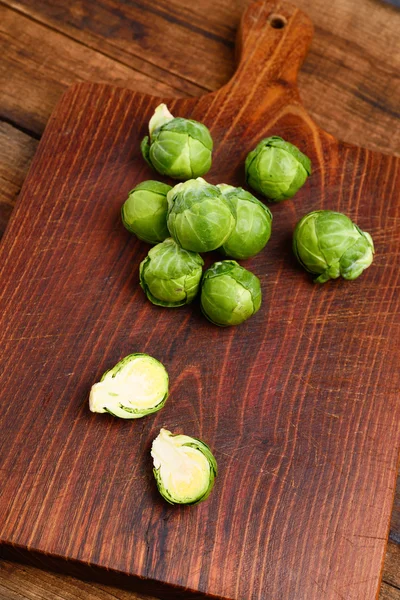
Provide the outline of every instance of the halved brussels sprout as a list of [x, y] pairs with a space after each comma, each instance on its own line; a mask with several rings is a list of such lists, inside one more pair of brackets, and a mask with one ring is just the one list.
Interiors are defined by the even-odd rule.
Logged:
[[303, 217], [296, 226], [293, 239], [293, 250], [299, 262], [307, 271], [317, 276], [314, 281], [322, 284], [330, 279], [335, 279], [341, 276], [346, 280], [355, 280], [373, 262], [374, 248], [373, 241], [369, 233], [361, 231], [345, 214], [327, 210], [312, 211]]
[[203, 175], [210, 169], [212, 156], [213, 142], [208, 128], [197, 121], [178, 117], [174, 118], [165, 104], [160, 104], [155, 110], [154, 114], [149, 123], [149, 131], [150, 139], [146, 135], [141, 144], [142, 154], [147, 163], [158, 172], [171, 178], [184, 180]]
[[237, 325], [243, 322], [257, 312], [260, 308], [262, 299], [260, 281], [254, 274], [240, 266], [235, 260], [225, 260], [214, 264], [205, 272], [202, 280], [201, 307], [204, 314], [211, 322], [219, 326]]
[[114, 416], [126, 419], [137, 419], [158, 411], [164, 406], [168, 396], [169, 379], [165, 367], [156, 359], [146, 354], [136, 353], [127, 356], [116, 364], [113, 368], [105, 372], [100, 381], [92, 386], [89, 399], [90, 411], [98, 413], [108, 413]]
[[153, 442], [151, 452], [154, 465], [153, 471], [159, 492], [168, 503], [175, 504], [196, 504], [206, 499], [211, 492], [217, 472], [217, 463], [210, 449], [204, 442], [186, 435], [174, 435], [166, 429], [161, 429], [159, 434]]
[[311, 160], [294, 145], [276, 136], [263, 139], [248, 155], [245, 162], [246, 182], [255, 190], [272, 201], [278, 202], [293, 197], [298, 190], [303, 186], [307, 178], [311, 173]]
[[140, 284], [149, 299], [153, 304], [166, 307], [178, 307], [191, 302], [197, 293], [202, 273], [203, 260], [199, 254], [185, 250], [178, 245], [172, 238], [168, 238], [163, 242], [157, 245], [150, 250], [147, 257], [141, 262], [139, 271], [140, 275]]
[[233, 231], [236, 222], [234, 213], [234, 209], [229, 200], [224, 197], [218, 187], [208, 183], [200, 177], [176, 185], [167, 193], [168, 209], [167, 224], [171, 235], [182, 248], [196, 252], [206, 252], [214, 250], [223, 245]]
[[133, 233], [140, 239], [151, 244], [156, 244], [163, 241], [170, 235], [167, 226], [167, 210], [168, 206], [166, 198], [168, 191], [172, 189], [171, 186], [157, 181], [149, 180], [141, 183], [129, 192], [128, 198], [123, 205], [121, 211], [122, 221], [127, 230]]
[[271, 235], [272, 215], [270, 210], [250, 193], [239, 187], [237, 188], [224, 184], [218, 184], [217, 186], [221, 191], [224, 197], [228, 199], [235, 210], [236, 218], [236, 224], [231, 234], [219, 250], [226, 256], [238, 259], [247, 259], [259, 253], [266, 245]]

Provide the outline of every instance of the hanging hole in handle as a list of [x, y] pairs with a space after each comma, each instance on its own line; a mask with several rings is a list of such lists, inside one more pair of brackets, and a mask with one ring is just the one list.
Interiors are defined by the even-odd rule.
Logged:
[[271, 27], [275, 29], [282, 29], [286, 26], [287, 22], [286, 18], [283, 16], [279, 14], [274, 14], [274, 13], [269, 16], [268, 21]]

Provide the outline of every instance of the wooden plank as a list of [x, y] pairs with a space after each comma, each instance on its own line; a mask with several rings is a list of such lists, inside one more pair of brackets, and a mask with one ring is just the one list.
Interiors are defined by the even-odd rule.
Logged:
[[[389, 5], [378, 4], [373, 0], [365, 0], [361, 3], [351, 3], [346, 0], [333, 0], [327, 4], [324, 0], [296, 0], [297, 6], [307, 12], [315, 24], [316, 32], [311, 50], [299, 77], [299, 85], [306, 108], [322, 127], [344, 140], [378, 150], [384, 147], [387, 152], [400, 154], [400, 132], [397, 126], [399, 115], [398, 99], [400, 95], [400, 40], [397, 34], [400, 28], [400, 13]], [[6, 0], [10, 5], [59, 30], [79, 39], [85, 44], [145, 71], [160, 65], [163, 71], [162, 79], [168, 81], [170, 76], [181, 78], [205, 89], [216, 89], [225, 83], [233, 73], [233, 51], [234, 31], [245, 2], [228, 0], [216, 4], [213, 0], [202, 0], [189, 7], [183, 0], [157, 3], [139, 1], [122, 3], [115, 0], [103, 0], [98, 3], [74, 1], [66, 3], [61, 0]], [[144, 61], [141, 65], [136, 64], [139, 57]], [[188, 40], [191, 53], [188, 58]]]
[[71, 577], [41, 570], [32, 566], [24, 565], [8, 561], [0, 561], [0, 600], [88, 600], [156, 600], [152, 597], [126, 591], [110, 586], [103, 586]]
[[11, 216], [11, 212], [24, 180], [33, 156], [36, 150], [38, 142], [28, 135], [18, 130], [7, 123], [0, 121], [0, 239]]
[[[21, 3], [7, 0], [9, 5], [24, 11], [31, 16], [80, 40], [87, 45], [116, 58], [127, 64], [142, 59], [145, 70], [157, 67], [158, 79], [168, 78], [168, 73], [187, 81], [206, 90], [219, 88], [227, 81], [227, 74], [234, 74], [234, 41], [237, 23], [245, 3], [241, 0], [230, 18], [231, 27], [222, 34], [207, 26], [207, 20], [193, 12], [188, 20], [175, 14], [174, 8], [166, 5], [161, 8], [154, 3], [137, 1], [131, 2], [118, 2], [114, 0], [101, 0], [95, 3], [88, 2], [68, 4], [44, 0], [38, 3], [34, 2]], [[210, 2], [202, 4], [206, 12], [212, 12], [214, 5]], [[228, 37], [223, 34], [229, 30]]]
[[143, 92], [157, 94], [176, 95], [182, 93], [167, 83], [156, 81], [147, 75], [135, 71], [131, 68], [42, 25], [0, 4], [0, 39], [2, 58], [0, 69], [0, 102], [2, 118], [15, 123], [19, 126], [38, 134], [42, 132], [55, 105], [64, 91], [75, 82], [84, 81], [105, 81]]
[[398, 544], [400, 543], [400, 475], [397, 481], [396, 491], [392, 513], [392, 516], [390, 530], [390, 539]]
[[397, 588], [389, 585], [385, 583], [383, 583], [381, 589], [379, 600], [400, 600], [400, 590]]
[[[300, 88], [307, 109], [324, 128], [337, 136], [345, 134], [344, 139], [373, 148], [381, 147], [387, 152], [400, 153], [400, 130], [394, 126], [393, 136], [386, 135], [400, 118], [399, 100], [400, 92], [400, 40], [397, 33], [400, 27], [400, 13], [391, 7], [382, 4], [378, 7], [374, 0], [352, 3], [342, 0], [327, 3], [321, 0], [311, 3], [310, 17], [314, 20], [316, 28], [314, 51], [310, 53], [299, 79]], [[307, 0], [298, 0], [297, 4], [306, 11], [310, 8]], [[364, 124], [374, 122], [378, 126], [370, 131]]]
[[[13, 406], [1, 420], [7, 464], [13, 466], [1, 492], [2, 539], [13, 544], [163, 582], [189, 597], [189, 589], [226, 598], [333, 598], [339, 592], [348, 600], [375, 598], [388, 528], [399, 433], [396, 370], [398, 360], [397, 335], [399, 219], [397, 197], [400, 161], [336, 142], [312, 123], [300, 104], [292, 82], [312, 31], [306, 18], [287, 7], [288, 27], [278, 31], [266, 26], [269, 6], [254, 5], [245, 22], [244, 64], [233, 83], [213, 97], [174, 101], [172, 110], [207, 122], [217, 143], [210, 180], [243, 183], [243, 157], [262, 135], [283, 132], [311, 156], [315, 173], [294, 201], [274, 207], [274, 234], [267, 250], [248, 264], [261, 277], [265, 298], [263, 309], [242, 328], [220, 330], [208, 324], [192, 306], [178, 312], [158, 310], [147, 303], [131, 275], [148, 249], [131, 238], [120, 225], [119, 207], [131, 185], [151, 175], [139, 154], [138, 143], [157, 100], [103, 86], [79, 86], [64, 97], [48, 126], [23, 192], [17, 215], [2, 244], [3, 368], [7, 376], [1, 410]], [[288, 238], [299, 216], [316, 207], [338, 209], [346, 212], [374, 236], [379, 250], [373, 267], [356, 283], [338, 282], [319, 288], [292, 261]], [[172, 399], [159, 414], [140, 423], [124, 423], [87, 414], [87, 391], [100, 372], [133, 347], [155, 354], [167, 364], [173, 384]], [[148, 458], [149, 445], [160, 425], [197, 434], [213, 445], [221, 467], [217, 487], [208, 502], [186, 511], [167, 506], [156, 494]], [[246, 92], [245, 81], [257, 81], [252, 98]], [[15, 293], [19, 295], [20, 314], [10, 304]], [[48, 170], [56, 174], [49, 185]]]
[[383, 576], [384, 581], [400, 589], [400, 549], [399, 545], [389, 541], [387, 548], [387, 552], [385, 561], [384, 565]]
[[[54, 600], [157, 600], [152, 597], [120, 589], [113, 586], [103, 586], [97, 583], [87, 582], [68, 576], [44, 571], [34, 567], [3, 560], [0, 564], [0, 600], [43, 600], [44, 598]], [[385, 566], [379, 600], [400, 600], [400, 591], [399, 587], [400, 579], [400, 559], [398, 546], [394, 544], [389, 544], [387, 557], [385, 561]]]

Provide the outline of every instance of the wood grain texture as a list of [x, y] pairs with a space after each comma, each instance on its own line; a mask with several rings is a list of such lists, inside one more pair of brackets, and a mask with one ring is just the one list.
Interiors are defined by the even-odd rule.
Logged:
[[387, 583], [400, 589], [400, 550], [399, 545], [389, 541], [387, 548], [387, 553], [383, 573], [383, 578]]
[[[103, 586], [63, 575], [47, 572], [28, 565], [23, 565], [3, 560], [0, 564], [0, 600], [53, 600], [57, 597], [57, 600], [157, 600], [149, 596], [144, 596], [133, 592], [110, 586]], [[400, 589], [389, 584], [383, 579], [379, 600], [400, 600]], [[389, 554], [391, 546], [398, 547], [393, 544], [389, 544]]]
[[[4, 0], [7, 4], [48, 26], [77, 39], [83, 44], [147, 75], [160, 82], [168, 82], [185, 95], [196, 95], [222, 87], [233, 73], [234, 67], [233, 55], [236, 32], [240, 17], [247, 4], [246, 0], [204, 0], [189, 4], [184, 0], [158, 1], [157, 5], [143, 0], [132, 1], [102, 0], [97, 2], [74, 0], [66, 3], [62, 0]], [[325, 130], [347, 141], [370, 148], [400, 155], [399, 107], [400, 87], [400, 14], [398, 10], [377, 0], [363, 0], [357, 3], [346, 0], [296, 0], [295, 5], [308, 13], [315, 26], [315, 36], [307, 58], [299, 75], [299, 86], [306, 109]], [[188, 47], [193, 58], [188, 61]]]
[[[217, 147], [210, 180], [243, 183], [242, 159], [263, 134], [280, 133], [303, 148], [313, 159], [315, 173], [294, 201], [274, 207], [274, 235], [265, 253], [246, 263], [262, 278], [264, 310], [237, 330], [219, 330], [201, 320], [198, 310], [162, 311], [147, 304], [139, 291], [135, 271], [147, 248], [130, 238], [119, 223], [119, 208], [132, 184], [151, 175], [138, 154], [138, 142], [157, 100], [112, 87], [80, 85], [66, 94], [50, 121], [2, 248], [2, 377], [5, 393], [2, 439], [5, 449], [4, 470], [9, 476], [1, 496], [2, 540], [19, 545], [225, 598], [345, 598], [349, 600], [375, 598], [390, 513], [398, 445], [398, 409], [396, 405], [396, 370], [398, 246], [398, 160], [340, 143], [317, 128], [302, 107], [293, 82], [312, 35], [309, 20], [293, 9], [285, 8], [288, 27], [276, 31], [267, 26], [267, 15], [278, 7], [254, 5], [246, 17], [243, 59], [233, 81], [214, 95], [172, 102], [175, 112], [203, 120], [211, 129]], [[289, 237], [299, 216], [316, 207], [341, 209], [373, 235], [379, 252], [372, 268], [357, 282], [314, 287], [292, 260]], [[139, 348], [165, 361], [173, 382], [171, 399], [160, 415], [134, 424], [88, 415], [86, 400], [91, 383], [121, 356]], [[160, 425], [202, 436], [215, 450], [221, 473], [211, 500], [188, 511], [165, 506], [155, 493], [147, 451]], [[17, 293], [22, 310], [17, 314], [10, 308]], [[252, 95], [245, 88], [249, 77], [254, 84]], [[50, 183], [43, 166], [54, 175]]]
[[41, 134], [55, 105], [68, 86], [80, 81], [106, 81], [149, 93], [176, 95], [177, 91], [172, 85], [155, 80], [143, 73], [136, 72], [131, 68], [124, 65], [30, 19], [0, 4], [0, 38], [3, 58], [0, 69], [0, 96], [1, 116], [36, 134]]
[[[8, 561], [2, 561], [0, 568], [0, 600], [108, 600], [157, 600], [150, 597], [109, 586], [102, 586], [70, 577], [44, 571], [28, 565], [22, 565]], [[21, 579], [25, 585], [21, 588]]]
[[33, 156], [38, 144], [36, 140], [6, 123], [0, 121], [0, 239], [4, 231], [6, 226], [10, 218], [12, 209], [26, 175]]
[[[234, 66], [233, 51], [236, 28], [245, 0], [223, 0], [216, 5], [212, 0], [204, 0], [189, 8], [184, 0], [157, 4], [156, 15], [154, 5], [147, 2], [127, 4], [73, 0], [67, 4], [42, 0], [35, 2], [6, 0], [0, 7], [0, 44], [2, 59], [0, 66], [0, 111], [2, 117], [37, 138], [41, 135], [50, 114], [62, 93], [72, 83], [91, 79], [120, 84], [145, 93], [165, 93], [173, 95], [199, 95], [206, 89], [218, 88], [232, 76]], [[297, 5], [308, 11], [316, 26], [316, 33], [307, 58], [299, 76], [300, 91], [309, 113], [327, 130], [343, 139], [374, 149], [400, 154], [400, 131], [397, 125], [398, 117], [400, 37], [396, 34], [400, 27], [400, 13], [373, 0], [351, 3], [347, 0], [333, 0], [327, 5], [320, 0], [307, 3], [303, 0], [297, 0]], [[13, 209], [9, 199], [15, 197], [21, 186], [20, 176], [10, 168], [7, 154], [0, 156], [8, 180], [0, 184], [0, 233], [4, 230]], [[187, 60], [187, 46], [193, 42], [200, 60]], [[10, 142], [15, 145], [15, 136], [10, 134]]]
[[[398, 477], [394, 502], [392, 511], [392, 515], [390, 529], [390, 539], [398, 544], [400, 543], [400, 477]], [[400, 565], [400, 559], [399, 561], [399, 567]], [[400, 581], [399, 584], [400, 587]]]
[[[399, 54], [393, 44], [397, 44], [397, 36], [393, 35], [396, 30], [399, 17], [395, 12], [387, 13], [376, 3], [365, 2], [354, 5], [337, 0], [320, 10], [317, 0], [307, 7], [317, 26], [317, 30], [313, 45], [300, 75], [300, 86], [307, 106], [317, 119], [324, 119], [324, 110], [328, 109], [326, 115], [331, 117], [332, 123], [326, 123], [325, 127], [342, 135], [347, 133], [348, 124], [357, 129], [349, 134], [365, 145], [372, 144], [385, 149], [388, 142], [397, 150], [396, 138], [391, 135], [388, 141], [386, 133], [396, 121], [390, 106], [391, 99], [396, 99], [397, 71], [393, 66]], [[11, 213], [13, 199], [19, 191], [26, 168], [27, 158], [33, 154], [36, 141], [4, 123], [1, 132], [1, 155], [0, 218], [2, 231]], [[50, 111], [60, 93], [58, 81], [50, 79], [49, 88], [53, 85], [57, 86], [57, 95], [46, 87], [37, 85], [36, 65], [40, 64], [41, 70], [51, 72], [54, 59], [59, 60], [57, 54], [65, 54], [64, 62], [69, 61], [73, 64], [74, 56], [79, 55], [80, 47], [75, 45], [76, 51], [70, 52], [70, 43], [64, 43], [63, 36], [58, 38], [56, 46], [47, 44], [42, 48], [34, 37], [27, 46], [31, 54], [37, 52], [38, 45], [42, 50], [37, 59], [18, 63], [25, 71], [23, 102], [20, 111], [24, 111], [28, 99], [33, 95], [42, 95], [37, 109], [42, 110], [42, 103]], [[186, 21], [191, 22], [193, 11], [207, 12], [208, 18], [205, 25], [210, 26], [210, 15], [213, 21], [211, 30], [233, 40], [233, 26], [223, 29], [223, 22], [232, 25], [240, 10], [239, 4], [220, 2], [210, 14], [203, 2], [183, 14], [177, 10], [187, 7], [170, 6], [171, 15], [166, 15], [165, 24], [177, 14], [183, 28]], [[374, 86], [378, 91], [378, 98], [370, 96], [372, 102], [355, 103], [354, 93], [358, 93], [359, 83], [360, 54], [367, 58], [368, 73], [364, 73], [363, 87]], [[9, 81], [15, 81], [15, 59], [6, 59], [13, 51], [13, 46], [4, 37], [2, 62]], [[84, 12], [103, 20], [102, 36], [109, 36], [111, 31], [115, 31], [115, 26], [105, 14], [85, 8], [88, 2], [82, 4]], [[400, 539], [398, 514], [399, 494], [397, 494], [391, 522], [391, 539], [396, 541]], [[9, 92], [9, 103], [15, 98], [21, 103], [21, 86], [13, 85]], [[132, 77], [143, 90], [151, 89], [151, 80], [141, 82], [139, 74], [133, 70]], [[20, 14], [13, 28], [18, 36], [19, 29], [25, 29], [26, 20]], [[148, 38], [155, 34], [152, 20], [146, 23], [146, 34]], [[396, 560], [391, 560], [390, 545], [387, 562], [389, 570], [396, 571]], [[85, 32], [87, 19], [76, 23], [84, 29], [80, 33], [83, 42], [87, 37]], [[101, 77], [112, 80], [113, 68], [102, 71]], [[324, 98], [314, 92], [314, 87], [324, 84]], [[208, 66], [221, 75], [222, 65], [214, 62]], [[167, 71], [163, 75], [163, 81], [170, 81], [173, 75]], [[19, 572], [20, 586], [24, 590], [23, 573]], [[29, 111], [22, 121], [30, 126]], [[41, 39], [47, 32], [46, 28], [39, 27]], [[149, 69], [144, 60], [135, 66]], [[104, 48], [104, 42], [99, 37], [98, 50]], [[232, 67], [226, 63], [226, 78]], [[41, 132], [45, 121], [45, 116], [41, 121], [39, 128]], [[386, 52], [388, 42], [393, 46], [390, 52]], [[349, 34], [356, 43], [349, 45]], [[203, 43], [207, 48], [206, 30]], [[91, 60], [91, 55], [85, 54], [85, 60]], [[350, 112], [350, 121], [343, 117]], [[334, 104], [330, 98], [334, 92], [335, 96]], [[383, 77], [382, 85], [375, 85]], [[139, 43], [138, 52], [144, 52]], [[70, 23], [69, 19], [64, 22], [64, 27]], [[368, 40], [368, 53], [364, 51]], [[330, 113], [333, 103], [336, 110]], [[346, 58], [345, 62], [340, 58], [340, 54]], [[147, 46], [146, 57], [151, 49]], [[308, 73], [310, 64], [313, 69]], [[187, 34], [192, 35], [188, 27]], [[311, 104], [314, 98], [319, 100]]]
[[399, 589], [389, 585], [385, 583], [383, 583], [381, 587], [380, 596], [379, 595], [379, 600], [400, 600], [400, 591]]

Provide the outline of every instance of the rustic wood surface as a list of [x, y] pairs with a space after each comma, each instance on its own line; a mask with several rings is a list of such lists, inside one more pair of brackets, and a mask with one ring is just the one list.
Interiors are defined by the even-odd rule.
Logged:
[[[0, 564], [0, 600], [116, 600], [155, 600], [155, 598], [129, 591], [123, 590], [114, 586], [102, 585], [68, 576], [45, 571], [34, 567], [3, 560]], [[400, 600], [400, 561], [398, 544], [389, 543], [379, 600]]]
[[[211, 0], [200, 0], [189, 9], [183, 0], [157, 3], [158, 8], [147, 0], [133, 3], [86, 0], [57, 1], [35, 0], [3, 0], [0, 4], [0, 41], [2, 52], [0, 67], [0, 118], [18, 130], [10, 135], [12, 145], [21, 130], [38, 140], [61, 93], [74, 82], [85, 80], [108, 81], [148, 93], [175, 95], [198, 95], [221, 86], [234, 72], [234, 41], [239, 18], [245, 6], [245, 0], [222, 0], [217, 4]], [[321, 126], [341, 139], [363, 146], [396, 154], [400, 154], [399, 108], [400, 74], [399, 10], [376, 0], [365, 0], [355, 3], [348, 0], [297, 0], [296, 5], [307, 11], [315, 26], [315, 34], [310, 51], [299, 75], [299, 87], [306, 109]], [[0, 236], [3, 231], [21, 184], [19, 166], [14, 174], [14, 166], [0, 145], [0, 157], [10, 185], [0, 189]], [[187, 60], [187, 41], [196, 48], [196, 60]], [[20, 152], [25, 155], [25, 143], [20, 140]]]
[[[9, 207], [21, 184], [30, 157], [54, 103], [63, 89], [73, 81], [93, 78], [109, 80], [149, 92], [172, 94], [197, 94], [217, 86], [228, 78], [233, 68], [233, 33], [242, 5], [225, 2], [204, 22], [200, 15], [205, 4], [198, 4], [198, 21], [178, 2], [149, 15], [140, 35], [139, 31], [146, 5], [131, 7], [101, 3], [102, 14], [88, 3], [68, 3], [68, 10], [60, 4], [33, 3], [9, 3], [12, 9], [2, 5], [9, 27], [2, 29], [5, 52], [4, 84], [0, 89], [3, 122], [0, 133], [3, 142], [0, 153], [4, 167], [0, 171], [1, 192], [0, 216], [3, 227], [11, 211]], [[306, 106], [318, 122], [342, 138], [371, 147], [395, 152], [399, 151], [398, 129], [395, 129], [398, 92], [398, 54], [395, 50], [399, 20], [395, 10], [381, 6], [376, 2], [364, 2], [353, 8], [348, 2], [332, 2], [321, 11], [317, 1], [306, 7], [317, 26], [312, 49], [300, 75], [300, 88]], [[194, 76], [185, 73], [189, 63], [184, 59], [189, 30], [192, 38], [197, 35], [196, 45], [218, 55], [218, 59], [207, 63], [200, 61]], [[163, 58], [171, 54], [171, 65], [158, 61], [159, 48], [150, 44], [151, 32], [163, 40]], [[392, 539], [399, 539], [396, 513], [392, 522]], [[393, 571], [396, 564], [396, 553], [388, 553], [387, 563]], [[381, 598], [392, 598], [393, 588], [384, 585]], [[167, 42], [171, 24], [178, 28], [174, 30], [174, 45]], [[398, 585], [385, 568], [384, 579]], [[133, 50], [132, 41], [140, 41]], [[102, 44], [106, 36], [110, 44]]]

